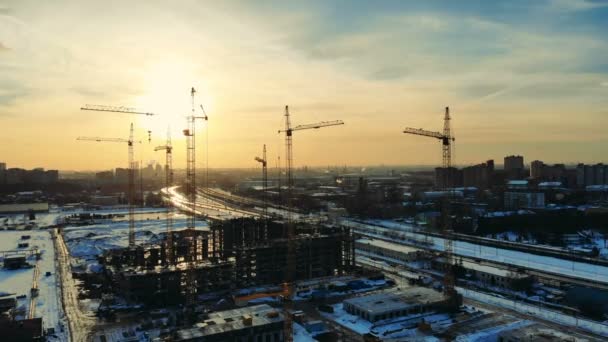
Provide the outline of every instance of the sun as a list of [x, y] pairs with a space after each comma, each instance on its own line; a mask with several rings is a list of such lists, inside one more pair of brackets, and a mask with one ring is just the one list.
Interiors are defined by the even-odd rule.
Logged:
[[135, 105], [139, 109], [158, 114], [153, 116], [140, 116], [137, 125], [150, 132], [153, 138], [166, 138], [169, 131], [173, 139], [182, 139], [181, 131], [186, 127], [186, 116], [192, 112], [191, 88], [194, 87], [197, 91], [195, 95], [195, 105], [196, 113], [200, 114], [200, 104], [204, 105], [205, 111], [209, 112], [213, 107], [213, 99], [204, 79], [200, 79], [196, 75], [195, 68], [192, 64], [181, 61], [166, 61], [156, 63], [147, 68], [143, 76], [144, 82], [144, 93], [135, 99]]

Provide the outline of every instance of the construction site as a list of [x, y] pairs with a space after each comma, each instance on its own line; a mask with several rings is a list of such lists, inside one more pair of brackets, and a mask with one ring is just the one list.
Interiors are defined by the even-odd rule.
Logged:
[[[135, 303], [143, 304], [149, 307], [182, 304], [187, 302], [188, 297], [215, 291], [230, 291], [254, 286], [283, 284], [287, 276], [288, 262], [288, 243], [284, 222], [245, 218], [211, 223], [210, 231], [197, 231], [193, 234], [186, 230], [170, 232], [171, 236], [158, 243], [108, 251], [100, 257], [100, 264], [105, 265], [105, 273], [115, 293]], [[316, 226], [297, 223], [293, 239], [295, 259], [295, 281], [306, 280], [314, 278], [345, 275], [354, 269], [354, 247], [352, 234], [348, 228]], [[188, 279], [194, 276], [194, 282]]]
[[[581, 341], [594, 341], [593, 335], [608, 336], [607, 325], [576, 316], [583, 310], [567, 305], [570, 286], [592, 284], [597, 291], [606, 290], [605, 262], [568, 253], [567, 259], [557, 250], [462, 234], [456, 230], [469, 213], [464, 213], [463, 189], [457, 189], [452, 157], [455, 139], [451, 126], [451, 109], [444, 107], [442, 132], [405, 127], [402, 133], [439, 140], [443, 164], [434, 170], [435, 183], [424, 189], [431, 200], [420, 202], [420, 215], [375, 218], [368, 209], [374, 205], [404, 213], [408, 209], [401, 193], [407, 188], [400, 176], [354, 174], [346, 170], [309, 175], [307, 169], [299, 170], [293, 165], [294, 134], [345, 124], [339, 120], [292, 126], [289, 106], [284, 106], [284, 127], [278, 131], [285, 151], [277, 156], [276, 172], [269, 171], [270, 160], [266, 145], [249, 162], [257, 167], [245, 176], [237, 176], [241, 184], [220, 184], [196, 163], [201, 143], [198, 124], [209, 122], [203, 106], [196, 103], [196, 89], [190, 89], [191, 107], [184, 130], [186, 164], [177, 178], [171, 132], [161, 144], [148, 149], [165, 154], [156, 188], [159, 201], [154, 205], [145, 199], [142, 163], [135, 160], [135, 149], [152, 143], [150, 130], [139, 134], [132, 123], [127, 138], [78, 137], [77, 141], [124, 144], [128, 156], [122, 206], [79, 203], [56, 208], [24, 223], [23, 231], [34, 225], [49, 229], [50, 235], [36, 232], [37, 246], [28, 246], [30, 235], [12, 232], [2, 259], [11, 292], [0, 296], [4, 306], [0, 329], [11, 337], [25, 334], [18, 322], [36, 324], [34, 340], [89, 341], [370, 341], [415, 339], [476, 341], [528, 334], [530, 326], [548, 335], [570, 338], [554, 321], [581, 328]], [[84, 105], [81, 110], [142, 116], [153, 120], [157, 113], [123, 107]], [[29, 299], [22, 292], [25, 278], [32, 279]], [[97, 204], [109, 198], [96, 188], [94, 198]], [[13, 275], [8, 272], [32, 267], [32, 274]], [[7, 231], [19, 228], [14, 217], [10, 226], [6, 218]], [[536, 306], [542, 295], [544, 307]]]

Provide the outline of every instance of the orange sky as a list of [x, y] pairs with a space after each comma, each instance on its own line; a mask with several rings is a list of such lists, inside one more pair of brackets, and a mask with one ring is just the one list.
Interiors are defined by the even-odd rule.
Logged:
[[[438, 141], [401, 134], [404, 126], [441, 130], [444, 106], [451, 106], [456, 143], [455, 163], [470, 164], [493, 158], [499, 161], [507, 154], [523, 154], [528, 162], [536, 158], [550, 162], [605, 161], [606, 137], [604, 131], [608, 124], [608, 78], [605, 62], [597, 61], [608, 54], [606, 37], [595, 33], [593, 23], [581, 16], [606, 9], [581, 0], [566, 4], [557, 0], [527, 10], [525, 16], [507, 11], [500, 12], [421, 7], [413, 3], [401, 8], [366, 7], [364, 2], [353, 1], [343, 8], [320, 1], [255, 6], [248, 2], [185, 1], [177, 3], [154, 1], [142, 3], [115, 1], [94, 3], [70, 2], [9, 1], [0, 7], [0, 159], [11, 167], [97, 170], [126, 165], [127, 150], [123, 145], [76, 141], [77, 136], [127, 137], [129, 122], [134, 122], [141, 140], [151, 128], [154, 140], [137, 147], [136, 157], [143, 160], [164, 160], [161, 152], [153, 152], [153, 147], [164, 143], [168, 124], [173, 131], [176, 167], [184, 167], [185, 146], [180, 132], [185, 126], [184, 115], [190, 111], [190, 86], [198, 89], [197, 103], [203, 103], [210, 118], [208, 125], [200, 125], [199, 160], [204, 160], [208, 142], [210, 167], [255, 167], [254, 158], [266, 143], [271, 161], [284, 152], [283, 137], [276, 132], [283, 126], [283, 107], [290, 105], [293, 125], [339, 119], [346, 125], [294, 134], [295, 164], [299, 166], [406, 164], [438, 164], [442, 160]], [[157, 118], [79, 111], [81, 104], [126, 105], [164, 114]], [[567, 26], [558, 21], [571, 20]]]

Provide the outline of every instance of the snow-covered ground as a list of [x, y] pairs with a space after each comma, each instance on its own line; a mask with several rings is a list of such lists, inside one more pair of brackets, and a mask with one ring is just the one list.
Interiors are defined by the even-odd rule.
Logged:
[[[538, 255], [519, 251], [480, 245], [462, 241], [453, 241], [453, 248], [454, 254], [498, 262], [532, 269], [575, 277], [588, 280], [599, 281], [608, 283], [608, 267], [599, 265], [595, 265], [582, 262], [566, 260], [553, 257]], [[442, 251], [445, 245], [443, 238], [423, 235], [415, 232], [411, 225], [389, 221], [369, 221], [375, 225], [364, 224], [352, 221], [342, 221], [349, 225], [367, 230], [366, 234], [371, 235], [370, 231], [376, 231], [378, 237], [387, 238], [381, 234], [387, 232], [398, 232], [414, 239], [427, 239], [431, 244], [431, 248], [435, 250]]]
[[465, 298], [469, 298], [484, 303], [513, 310], [519, 312], [564, 325], [576, 327], [603, 336], [608, 337], [608, 325], [598, 322], [572, 316], [556, 311], [548, 309], [539, 305], [534, 305], [521, 301], [509, 299], [459, 287], [457, 290]]
[[321, 312], [321, 315], [361, 335], [369, 333], [372, 333], [383, 338], [422, 338], [426, 341], [437, 341], [436, 337], [428, 336], [417, 329], [417, 324], [423, 320], [428, 323], [434, 328], [444, 328], [452, 323], [450, 317], [446, 314], [436, 314], [430, 313], [400, 317], [395, 319], [372, 323], [360, 317], [350, 314], [344, 310], [342, 302], [333, 306], [334, 313]]
[[316, 342], [316, 341], [304, 327], [299, 324], [294, 322], [293, 325], [293, 333], [294, 341], [297, 342]]
[[498, 336], [501, 332], [515, 329], [528, 326], [535, 322], [524, 320], [509, 323], [504, 325], [496, 326], [469, 334], [463, 335], [458, 336], [455, 340], [457, 342], [499, 342], [499, 336]]
[[[80, 260], [88, 271], [96, 272], [100, 269], [96, 259], [105, 250], [127, 247], [128, 243], [129, 222], [126, 219], [113, 221], [106, 220], [102, 223], [84, 226], [69, 226], [64, 228], [64, 237], [69, 250], [72, 257]], [[166, 226], [165, 213], [155, 213], [151, 215], [151, 211], [145, 209], [142, 211], [136, 211], [140, 219], [135, 222], [135, 228], [136, 244], [153, 242], [159, 240], [162, 234], [166, 232]], [[185, 215], [177, 213], [173, 213], [173, 230], [185, 229], [187, 223], [187, 219]], [[203, 221], [197, 221], [197, 229], [208, 229], [207, 223]], [[120, 210], [105, 212], [114, 214], [123, 212]], [[74, 266], [79, 263], [73, 262]]]
[[[39, 295], [35, 299], [35, 312], [34, 317], [43, 317], [44, 328], [54, 328], [59, 340], [66, 340], [67, 338], [62, 332], [61, 326], [65, 324], [55, 269], [55, 252], [51, 235], [48, 230], [32, 230], [30, 231], [0, 231], [0, 250], [4, 251], [21, 250], [37, 247], [41, 254], [41, 259], [37, 261], [33, 255], [26, 259], [29, 264], [34, 265], [38, 262], [39, 271], [38, 280]], [[18, 295], [26, 295], [26, 298], [18, 300], [18, 307], [23, 309], [23, 313], [26, 318], [29, 314], [30, 292], [33, 282], [34, 268], [12, 270], [0, 269], [0, 292], [11, 293]], [[17, 248], [19, 242], [29, 242], [29, 248]], [[21, 240], [21, 235], [31, 235], [30, 240]], [[50, 276], [46, 276], [46, 272], [50, 272]], [[49, 222], [55, 219], [47, 218]]]

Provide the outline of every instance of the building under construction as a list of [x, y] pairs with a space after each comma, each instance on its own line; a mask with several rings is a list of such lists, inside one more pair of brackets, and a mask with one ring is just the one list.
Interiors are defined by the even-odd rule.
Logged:
[[[287, 278], [288, 262], [287, 225], [279, 221], [240, 218], [231, 220], [214, 222], [208, 230], [184, 230], [171, 232], [171, 238], [165, 235], [158, 243], [108, 251], [101, 256], [100, 261], [105, 267], [105, 273], [113, 291], [129, 301], [149, 305], [163, 305], [184, 303], [190, 294], [189, 285], [194, 274], [194, 289], [196, 296], [211, 291], [220, 291], [251, 286], [284, 283]], [[294, 223], [296, 229], [295, 244], [296, 281], [320, 277], [346, 274], [354, 267], [354, 248], [353, 237], [349, 228], [301, 223]]]

